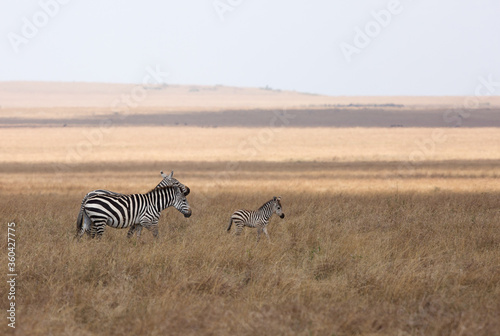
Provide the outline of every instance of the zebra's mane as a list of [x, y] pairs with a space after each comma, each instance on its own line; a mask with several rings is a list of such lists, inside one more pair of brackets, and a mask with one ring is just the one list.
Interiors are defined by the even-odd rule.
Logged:
[[183, 184], [175, 178], [173, 178], [173, 171], [168, 175], [164, 174], [162, 170], [160, 174], [163, 178], [160, 182], [155, 188], [156, 189], [160, 188], [161, 187], [169, 185], [170, 186], [178, 186], [184, 194], [184, 196], [187, 196], [190, 192], [190, 188]]
[[270, 200], [262, 205], [259, 209], [260, 210], [264, 208], [268, 205], [269, 205], [274, 202], [275, 202], [274, 198]]
[[168, 185], [164, 186], [159, 186], [154, 188], [147, 192], [147, 194], [151, 193], [155, 191], [159, 191], [167, 189], [173, 189], [178, 188], [179, 190], [183, 190], [177, 185], [173, 185], [169, 186]]
[[162, 179], [159, 183], [154, 189], [160, 188], [164, 186], [177, 186], [181, 187], [181, 185], [183, 186], [177, 179], [173, 178], [169, 178], [165, 177], [167, 178]]

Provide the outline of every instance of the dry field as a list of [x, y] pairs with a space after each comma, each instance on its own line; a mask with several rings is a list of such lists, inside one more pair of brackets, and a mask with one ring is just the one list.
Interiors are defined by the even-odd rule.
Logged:
[[[115, 127], [101, 137], [90, 128], [24, 128], [0, 129], [2, 145], [0, 172], [0, 215], [4, 223], [16, 222], [17, 313], [16, 330], [18, 335], [354, 335], [494, 335], [500, 330], [500, 157], [498, 129], [341, 129], [193, 128]], [[192, 189], [188, 199], [193, 209], [193, 217], [186, 219], [174, 209], [165, 210], [160, 220], [160, 237], [157, 241], [146, 231], [140, 241], [127, 239], [125, 230], [107, 229], [101, 241], [85, 239], [79, 242], [74, 239], [75, 223], [81, 199], [90, 190], [102, 188], [124, 193], [146, 192], [160, 180], [159, 171], [174, 169], [177, 178]], [[269, 227], [270, 241], [256, 242], [256, 231], [247, 228], [239, 238], [225, 232], [230, 214], [238, 208], [255, 208], [277, 195], [281, 196], [286, 218], [273, 217]], [[1, 295], [6, 303], [7, 283], [0, 284]], [[0, 335], [10, 331], [4, 320], [0, 326]], [[6, 252], [6, 240], [2, 239], [1, 249]]]
[[49, 163], [74, 164], [108, 162], [131, 162], [200, 161], [204, 162], [235, 161], [297, 162], [301, 161], [344, 162], [377, 161], [400, 162], [416, 166], [424, 162], [449, 160], [500, 160], [500, 133], [497, 128], [293, 128], [284, 128], [279, 127], [249, 128], [242, 127], [214, 128], [184, 127], [116, 127], [102, 128], [70, 127], [0, 128], [2, 147], [0, 163]]
[[[221, 86], [178, 85], [144, 86], [135, 84], [87, 83], [30, 82], [0, 82], [0, 116], [33, 117], [87, 116], [91, 113], [100, 114], [109, 114], [111, 109], [122, 108], [126, 105], [128, 110], [146, 114], [153, 111], [165, 113], [183, 111], [216, 111], [232, 109], [283, 108], [321, 107], [327, 105], [380, 105], [391, 104], [402, 105], [410, 109], [447, 108], [454, 106], [500, 107], [500, 96], [463, 97], [459, 96], [438, 97], [428, 96], [421, 97], [405, 96], [395, 96], [391, 97], [377, 96], [356, 97], [348, 96], [325, 96], [289, 91], [272, 90], [272, 88], [245, 88]], [[471, 104], [471, 98], [473, 103], [477, 98], [477, 104]]]

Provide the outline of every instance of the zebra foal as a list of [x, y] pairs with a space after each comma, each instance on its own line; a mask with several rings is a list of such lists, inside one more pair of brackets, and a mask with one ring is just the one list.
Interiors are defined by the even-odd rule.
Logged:
[[264, 232], [269, 241], [269, 236], [267, 230], [267, 226], [270, 218], [275, 213], [281, 218], [286, 217], [282, 210], [281, 197], [272, 197], [274, 198], [262, 205], [259, 209], [254, 211], [242, 209], [234, 212], [231, 216], [227, 230], [229, 232], [234, 221], [236, 228], [235, 234], [237, 235], [241, 234], [244, 226], [255, 228], [257, 228], [257, 241], [259, 241], [261, 232]]
[[156, 238], [158, 235], [158, 223], [161, 211], [168, 207], [173, 206], [186, 217], [190, 217], [192, 212], [185, 195], [181, 188], [177, 186], [166, 186], [164, 187], [158, 187], [145, 194], [133, 194], [129, 195], [115, 194], [98, 194], [88, 198], [83, 207], [83, 219], [76, 225], [81, 225], [77, 236], [79, 238], [92, 227], [92, 236], [101, 237], [104, 231], [105, 225], [116, 228], [131, 228], [126, 236], [131, 237], [136, 230], [139, 238], [143, 227], [151, 231]]

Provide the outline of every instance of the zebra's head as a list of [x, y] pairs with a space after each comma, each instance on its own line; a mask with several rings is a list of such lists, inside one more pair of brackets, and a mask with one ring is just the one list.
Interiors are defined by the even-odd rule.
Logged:
[[190, 188], [186, 186], [179, 182], [177, 179], [173, 178], [173, 171], [168, 175], [161, 171], [160, 173], [163, 179], [156, 187], [156, 188], [160, 188], [168, 186], [176, 186], [180, 188], [186, 197], [190, 192]]
[[188, 202], [185, 194], [181, 187], [175, 186], [174, 189], [174, 201], [173, 206], [186, 217], [186, 218], [191, 216], [192, 212], [192, 211]]
[[285, 214], [283, 212], [281, 202], [281, 196], [277, 197], [275, 196], [273, 199], [273, 204], [274, 204], [273, 208], [275, 212], [280, 218], [284, 218], [285, 216]]

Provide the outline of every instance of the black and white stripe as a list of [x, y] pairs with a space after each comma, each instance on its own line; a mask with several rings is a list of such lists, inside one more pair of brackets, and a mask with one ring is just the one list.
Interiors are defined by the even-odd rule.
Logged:
[[158, 221], [162, 210], [168, 207], [173, 206], [187, 217], [191, 216], [191, 210], [183, 191], [177, 186], [168, 186], [164, 187], [156, 188], [145, 194], [120, 195], [114, 194], [105, 194], [95, 195], [89, 198], [83, 206], [83, 216], [89, 220], [84, 222], [77, 236], [81, 237], [87, 230], [91, 230], [85, 223], [93, 223], [92, 234], [98, 237], [103, 235], [105, 225], [116, 228], [130, 228], [127, 236], [131, 236], [136, 230], [139, 238], [142, 228], [144, 227], [151, 231], [156, 238], [158, 235]]
[[282, 210], [281, 202], [281, 197], [275, 197], [263, 205], [257, 210], [253, 211], [244, 209], [235, 211], [231, 217], [227, 231], [229, 232], [234, 221], [236, 228], [236, 233], [237, 235], [241, 234], [244, 226], [255, 228], [257, 228], [257, 240], [259, 240], [261, 232], [264, 232], [269, 240], [269, 236], [267, 230], [267, 226], [270, 218], [275, 212], [281, 219], [285, 216]]
[[[95, 236], [95, 229], [92, 221], [88, 217], [84, 215], [83, 209], [88, 200], [96, 196], [101, 196], [105, 195], [107, 196], [120, 197], [125, 195], [120, 193], [101, 189], [97, 189], [99, 190], [94, 190], [86, 194], [82, 201], [79, 213], [77, 219], [77, 228], [76, 232], [78, 238], [83, 227], [87, 228], [84, 230], [88, 235]], [[190, 193], [190, 189], [186, 186], [173, 177], [173, 171], [167, 176], [162, 170], [160, 173], [163, 179], [160, 182], [154, 189], [162, 188], [168, 186], [178, 186], [186, 197]]]

